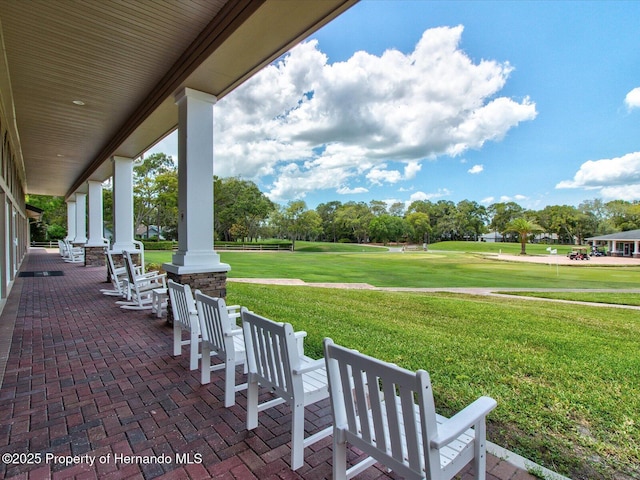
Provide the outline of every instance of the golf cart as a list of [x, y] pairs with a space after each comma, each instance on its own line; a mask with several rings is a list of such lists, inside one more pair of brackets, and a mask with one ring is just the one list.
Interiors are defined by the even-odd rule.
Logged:
[[587, 248], [578, 247], [574, 247], [571, 252], [567, 253], [567, 257], [571, 260], [589, 260], [590, 258], [588, 253]]

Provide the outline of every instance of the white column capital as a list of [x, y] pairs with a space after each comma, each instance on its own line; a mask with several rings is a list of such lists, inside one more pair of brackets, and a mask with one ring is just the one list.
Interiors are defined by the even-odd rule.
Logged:
[[188, 98], [192, 98], [197, 100], [203, 102], [209, 103], [213, 105], [217, 102], [217, 96], [210, 94], [197, 90], [190, 88], [186, 87], [176, 93], [174, 98], [176, 104], [180, 104], [184, 99]]
[[128, 162], [133, 163], [135, 159], [134, 158], [119, 156], [112, 156], [110, 159], [112, 163], [112, 164], [119, 163], [124, 163]]

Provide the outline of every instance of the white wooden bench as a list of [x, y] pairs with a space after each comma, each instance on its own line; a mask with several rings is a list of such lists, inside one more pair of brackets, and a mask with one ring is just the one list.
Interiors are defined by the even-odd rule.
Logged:
[[[250, 431], [258, 426], [258, 412], [283, 403], [288, 403], [292, 411], [291, 469], [296, 470], [304, 465], [304, 449], [331, 434], [331, 427], [304, 438], [304, 407], [328, 397], [327, 382], [324, 359], [314, 360], [306, 356], [301, 352], [299, 339], [305, 335], [296, 335], [291, 324], [275, 322], [242, 308], [242, 317], [248, 367], [247, 412], [247, 427]], [[258, 394], [259, 386], [271, 391], [278, 398], [258, 404]]]
[[[486, 417], [498, 404], [490, 397], [481, 397], [448, 420], [436, 414], [429, 374], [423, 370], [413, 372], [335, 344], [331, 339], [324, 339], [324, 348], [334, 425], [333, 436], [333, 480], [349, 479], [378, 462], [407, 479], [449, 480], [470, 462], [474, 462], [475, 479], [482, 480], [486, 479]], [[348, 442], [370, 457], [347, 469], [346, 448]]]
[[[195, 302], [189, 284], [182, 285], [170, 279], [168, 282], [168, 289], [173, 317], [173, 356], [181, 356], [183, 346], [189, 346], [189, 358], [190, 370], [195, 370], [198, 368], [200, 333], [199, 321]], [[188, 332], [188, 338], [183, 341], [183, 331]]]
[[[202, 359], [201, 364], [201, 385], [210, 383], [211, 372], [224, 369], [225, 395], [225, 407], [232, 407], [235, 403], [235, 393], [248, 388], [246, 383], [235, 385], [236, 366], [244, 365], [246, 374], [246, 358], [243, 331], [236, 323], [236, 319], [240, 316], [240, 306], [227, 306], [224, 299], [211, 297], [196, 290], [195, 295], [196, 307], [200, 326]], [[211, 355], [217, 356], [223, 362], [215, 365], [211, 365]]]

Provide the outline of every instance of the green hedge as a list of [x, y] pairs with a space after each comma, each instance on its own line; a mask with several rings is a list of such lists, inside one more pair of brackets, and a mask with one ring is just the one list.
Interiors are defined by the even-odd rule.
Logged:
[[223, 241], [214, 241], [216, 247], [229, 246], [233, 247], [237, 247], [242, 245], [251, 246], [270, 246], [277, 245], [283, 247], [291, 247], [292, 243], [291, 241], [275, 240], [268, 240], [270, 241], [252, 242], [243, 242], [233, 241], [229, 242]]
[[169, 241], [145, 240], [141, 240], [144, 246], [145, 250], [173, 250], [174, 246], [177, 246], [177, 242]]

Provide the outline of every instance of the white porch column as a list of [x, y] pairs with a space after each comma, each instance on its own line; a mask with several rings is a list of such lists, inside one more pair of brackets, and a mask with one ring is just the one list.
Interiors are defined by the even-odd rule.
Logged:
[[71, 241], [75, 244], [84, 244], [87, 242], [86, 229], [86, 211], [87, 213], [86, 200], [87, 194], [83, 193], [75, 193], [76, 203], [76, 232], [75, 238]]
[[67, 207], [67, 234], [66, 239], [71, 242], [75, 239], [76, 233], [76, 207], [75, 196], [67, 200], [66, 199]]
[[217, 100], [215, 96], [191, 89], [186, 88], [176, 94], [176, 100], [179, 110], [178, 139], [178, 207], [179, 211], [178, 228], [178, 252], [172, 256], [172, 263], [163, 265], [166, 271], [180, 275], [185, 274], [211, 272], [226, 272], [230, 270], [229, 265], [220, 263], [220, 256], [214, 251], [213, 244], [214, 234], [213, 223], [213, 106]]
[[634, 242], [634, 246], [633, 257], [637, 258], [638, 257], [640, 256], [640, 242], [639, 240], [635, 240]]
[[617, 254], [617, 250], [616, 252], [617, 246], [617, 242], [616, 240], [612, 240], [611, 242], [611, 246], [610, 250], [611, 254], [612, 255], [616, 256]]
[[129, 158], [112, 156], [113, 168], [113, 204], [114, 226], [114, 242], [110, 250], [119, 252], [135, 250], [134, 237], [133, 196], [133, 159]]
[[88, 225], [89, 237], [86, 246], [104, 246], [105, 242], [103, 236], [103, 205], [102, 182], [98, 181], [88, 181]]

